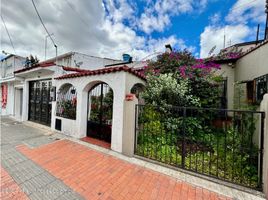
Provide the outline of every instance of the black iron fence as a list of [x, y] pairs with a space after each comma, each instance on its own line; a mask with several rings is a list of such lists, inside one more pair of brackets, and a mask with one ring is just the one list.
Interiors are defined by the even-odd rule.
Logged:
[[262, 174], [263, 152], [264, 122], [265, 113], [255, 111], [227, 110], [180, 107], [166, 107], [168, 108], [140, 105], [136, 106], [135, 154], [144, 157], [151, 159], [170, 165], [199, 173], [204, 175], [211, 176], [226, 181], [256, 189], [262, 190]]

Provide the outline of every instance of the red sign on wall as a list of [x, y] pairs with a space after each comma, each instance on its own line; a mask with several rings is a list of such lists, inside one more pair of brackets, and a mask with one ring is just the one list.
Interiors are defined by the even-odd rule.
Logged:
[[2, 97], [2, 108], [6, 108], [7, 102], [7, 98], [8, 88], [6, 84], [2, 84], [4, 85], [1, 85]]
[[126, 97], [126, 101], [133, 101], [134, 99], [134, 94], [127, 94]]

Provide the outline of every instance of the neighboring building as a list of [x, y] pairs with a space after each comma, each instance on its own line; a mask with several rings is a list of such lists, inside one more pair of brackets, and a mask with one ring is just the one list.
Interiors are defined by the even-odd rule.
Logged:
[[5, 58], [1, 62], [1, 115], [9, 115], [21, 121], [25, 121], [29, 120], [38, 123], [51, 126], [52, 108], [51, 90], [55, 82], [54, 78], [62, 75], [92, 71], [103, 68], [116, 68], [119, 66], [128, 65], [128, 67], [140, 67], [141, 63], [132, 62], [130, 55], [125, 54], [122, 60], [118, 60], [91, 56], [75, 52], [70, 52], [65, 54], [61, 55], [56, 58], [52, 58], [39, 63], [26, 65], [26, 59], [19, 56], [11, 55]]
[[14, 77], [14, 72], [23, 66], [25, 62], [25, 58], [17, 55], [10, 54], [10, 55], [6, 57], [1, 60], [1, 64], [0, 85], [1, 83], [0, 93], [1, 107], [0, 112], [1, 110], [1, 115], [11, 115], [15, 116], [16, 113], [19, 120], [20, 118], [22, 108], [20, 106], [17, 102], [21, 101], [22, 93], [21, 80], [23, 80], [19, 77]]
[[[124, 61], [119, 64], [113, 64], [109, 66], [102, 66], [98, 69], [84, 69], [76, 67], [69, 67], [57, 65], [53, 62], [45, 61], [29, 67], [25, 67], [15, 71], [15, 77], [19, 77], [23, 79], [22, 84], [23, 91], [21, 105], [22, 103], [22, 121], [30, 121], [52, 127], [51, 129], [73, 137], [80, 138], [88, 136], [103, 140], [110, 144], [112, 149], [118, 152], [122, 152], [124, 147], [122, 142], [124, 130], [129, 128], [124, 126], [134, 117], [135, 106], [134, 101], [131, 100], [132, 112], [126, 112], [125, 109], [129, 107], [126, 103], [133, 98], [130, 94], [136, 86], [140, 87], [145, 85], [144, 76], [135, 69], [133, 69], [133, 63]], [[58, 59], [58, 64], [62, 61]]]
[[85, 69], [92, 70], [100, 68], [106, 65], [110, 65], [120, 63], [123, 61], [121, 60], [112, 59], [108, 58], [104, 58], [93, 56], [88, 55], [76, 52], [69, 52], [58, 56], [56, 60], [56, 57], [49, 59], [48, 59], [43, 62], [56, 62], [57, 59], [57, 65], [64, 66], [82, 68], [80, 69]]
[[226, 78], [227, 96], [227, 108], [229, 109], [246, 107], [250, 105], [254, 105], [258, 107], [262, 99], [264, 94], [268, 92], [268, 40], [259, 43], [253, 42], [242, 43], [225, 49], [221, 51], [220, 55], [215, 57], [214, 61], [221, 64], [221, 70], [217, 72], [222, 75]]
[[222, 51], [233, 52], [245, 52], [253, 48], [255, 48], [255, 47], [265, 41], [263, 40], [257, 40], [259, 41], [254, 41], [239, 43], [233, 45], [222, 50]]
[[[15, 117], [18, 120], [24, 121], [29, 119], [33, 116], [27, 114], [26, 110], [33, 105], [37, 110], [35, 112], [43, 116], [35, 116], [35, 121], [46, 124], [50, 123], [50, 105], [48, 96], [45, 96], [40, 99], [40, 103], [45, 105], [42, 112], [34, 104], [39, 101], [39, 92], [32, 96], [30, 94], [30, 87], [39, 88], [43, 95], [48, 95], [50, 89], [52, 85], [52, 80], [57, 76], [75, 72], [80, 72], [86, 70], [92, 70], [102, 68], [107, 65], [113, 65], [119, 63], [130, 63], [125, 61], [106, 58], [95, 57], [75, 52], [69, 52], [39, 63], [39, 64], [31, 66], [26, 66], [26, 58], [12, 54], [1, 60], [1, 75], [0, 79], [1, 87], [1, 115], [7, 115]], [[28, 99], [30, 98], [36, 98], [34, 99]]]

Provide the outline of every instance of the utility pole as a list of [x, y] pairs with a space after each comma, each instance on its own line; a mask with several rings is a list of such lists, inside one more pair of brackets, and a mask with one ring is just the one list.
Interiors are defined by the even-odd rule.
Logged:
[[266, 15], [266, 20], [265, 33], [265, 38], [263, 39], [267, 40], [268, 38], [268, 0], [266, 0], [266, 4], [265, 9], [266, 7], [265, 11]]
[[223, 45], [224, 50], [225, 49], [226, 43], [226, 39], [225, 26], [224, 28], [224, 32]]
[[47, 46], [47, 38], [55, 34], [52, 33], [50, 34], [45, 36], [45, 59], [43, 60], [46, 60], [46, 56]]

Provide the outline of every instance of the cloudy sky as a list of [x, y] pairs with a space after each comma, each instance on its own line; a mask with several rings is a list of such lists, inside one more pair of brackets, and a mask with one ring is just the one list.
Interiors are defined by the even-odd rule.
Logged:
[[[142, 60], [152, 57], [158, 53], [164, 51], [164, 45], [168, 43], [172, 45], [175, 49], [181, 49], [188, 48], [196, 57], [206, 57], [211, 48], [216, 47], [215, 53], [223, 47], [223, 36], [225, 32], [227, 46], [238, 42], [253, 40], [256, 38], [257, 23], [261, 25], [261, 38], [264, 34], [265, 16], [264, 10], [265, 4], [265, 0], [135, 0], [34, 0], [41, 16], [49, 32], [53, 34], [53, 38], [58, 46], [58, 53], [61, 54], [71, 51], [75, 51], [91, 55], [114, 58], [121, 58], [122, 53], [129, 53], [133, 56], [135, 60]], [[45, 50], [45, 39], [47, 35], [36, 14], [31, 0], [1, 0], [1, 13], [14, 45], [15, 53], [19, 55], [26, 56], [30, 54], [37, 55], [40, 60], [44, 60]], [[13, 49], [4, 26], [3, 21], [1, 21], [1, 48], [7, 52], [14, 53]], [[55, 49], [50, 40], [47, 40], [47, 57], [55, 57]]]

